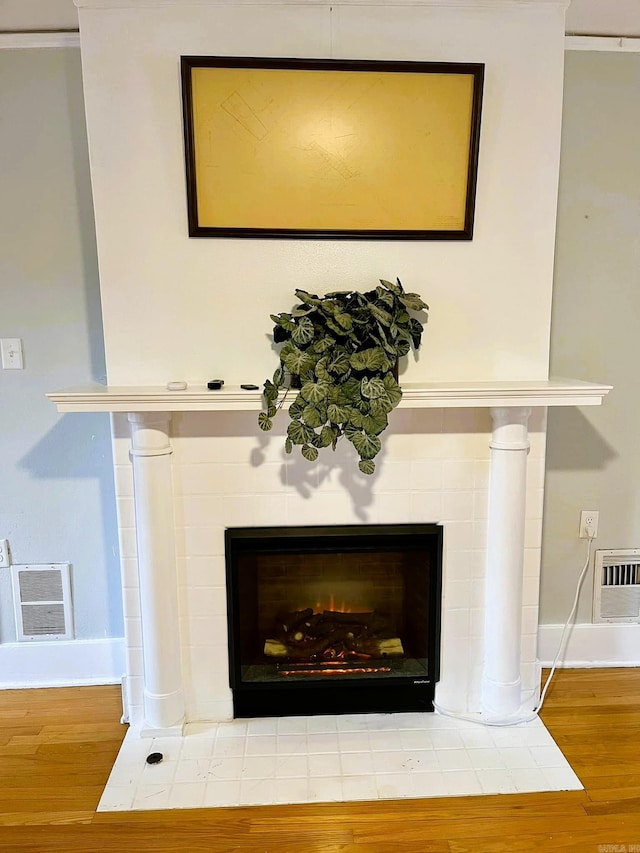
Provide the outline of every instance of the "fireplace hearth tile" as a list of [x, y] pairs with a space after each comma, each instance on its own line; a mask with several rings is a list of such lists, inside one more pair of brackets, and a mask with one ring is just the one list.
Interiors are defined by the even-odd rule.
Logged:
[[[187, 725], [185, 737], [143, 740], [133, 728], [127, 734], [97, 810], [117, 811], [346, 801], [469, 795], [581, 789], [582, 785], [540, 720], [508, 728], [488, 727], [431, 713], [404, 713], [245, 720]], [[165, 759], [158, 764], [146, 765], [147, 754], [161, 751]]]
[[[236, 806], [240, 804], [241, 800], [241, 783], [238, 781], [215, 781], [206, 783], [205, 794], [203, 804], [204, 807], [213, 807]], [[263, 781], [263, 785], [268, 784]], [[269, 785], [273, 784], [270, 780]]]
[[[230, 738], [224, 738], [210, 741], [209, 739], [201, 739], [203, 753], [207, 746], [215, 757], [229, 758], [232, 757], [242, 757], [245, 753], [246, 742], [245, 738], [235, 737]], [[183, 755], [186, 748], [189, 744], [189, 739], [185, 739], [183, 750]]]
[[278, 758], [275, 772], [276, 778], [307, 778], [309, 775], [309, 760], [312, 756], [302, 755], [287, 755]]
[[303, 717], [283, 717], [277, 719], [277, 732], [279, 735], [298, 734], [306, 734], [307, 730], [307, 718]]
[[341, 753], [368, 751], [370, 750], [370, 736], [368, 732], [340, 732], [338, 736], [339, 749]]
[[307, 738], [306, 734], [286, 734], [284, 735], [278, 735], [276, 742], [278, 754], [286, 755], [295, 754], [308, 754]]
[[[476, 775], [481, 786], [483, 793], [487, 795], [494, 794], [502, 794], [517, 793], [518, 790], [511, 775], [502, 770], [492, 769], [476, 770]], [[549, 790], [543, 787], [538, 790]]]
[[169, 797], [168, 808], [172, 809], [179, 808], [185, 808], [202, 807], [206, 788], [206, 782], [199, 782], [183, 783], [185, 782], [172, 785]]
[[444, 782], [449, 796], [472, 795], [478, 795], [483, 793], [481, 785], [475, 773], [469, 770], [453, 770], [443, 774]]
[[546, 780], [543, 771], [538, 769], [521, 768], [512, 771], [511, 776], [518, 791], [523, 793], [528, 792], [532, 792], [538, 790], [541, 785], [545, 784]]

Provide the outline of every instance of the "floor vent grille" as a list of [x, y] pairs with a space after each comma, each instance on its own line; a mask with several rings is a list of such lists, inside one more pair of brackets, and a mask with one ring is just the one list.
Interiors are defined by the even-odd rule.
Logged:
[[640, 622], [640, 549], [617, 549], [595, 551], [593, 609], [593, 623], [612, 622], [629, 623]]
[[11, 570], [16, 629], [18, 641], [51, 640], [65, 640], [74, 638], [71, 601], [70, 567], [68, 563], [41, 565], [12, 565]]

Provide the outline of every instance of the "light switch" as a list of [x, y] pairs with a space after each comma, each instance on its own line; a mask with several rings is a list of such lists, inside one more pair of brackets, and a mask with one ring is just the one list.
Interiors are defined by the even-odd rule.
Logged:
[[23, 364], [22, 341], [18, 338], [6, 338], [0, 340], [0, 347], [2, 366], [3, 369], [23, 369]]

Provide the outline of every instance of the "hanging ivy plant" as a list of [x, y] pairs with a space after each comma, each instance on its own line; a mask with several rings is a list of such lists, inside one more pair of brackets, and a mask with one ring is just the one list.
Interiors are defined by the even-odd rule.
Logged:
[[411, 315], [421, 311], [425, 320], [428, 307], [418, 294], [405, 292], [399, 278], [395, 284], [384, 280], [373, 290], [363, 293], [355, 291], [337, 291], [318, 296], [299, 289], [294, 292], [299, 302], [290, 313], [284, 312], [270, 317], [275, 324], [273, 334], [274, 342], [282, 345], [279, 355], [280, 363], [272, 378], [264, 383], [265, 410], [259, 414], [258, 422], [261, 429], [267, 431], [272, 428], [274, 418], [295, 386], [300, 386], [288, 409], [290, 418], [285, 445], [286, 452], [291, 453], [294, 445], [299, 445], [303, 456], [310, 461], [317, 460], [319, 449], [331, 446], [333, 450], [343, 436], [351, 442], [359, 457], [359, 469], [367, 475], [375, 471], [374, 459], [381, 450], [381, 435], [388, 425], [388, 415], [400, 402], [402, 391], [397, 381], [397, 361], [413, 348], [419, 348], [423, 331], [422, 321]]

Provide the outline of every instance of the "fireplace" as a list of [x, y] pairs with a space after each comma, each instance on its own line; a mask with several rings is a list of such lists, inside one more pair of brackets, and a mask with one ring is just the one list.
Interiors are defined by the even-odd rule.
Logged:
[[[104, 388], [63, 391], [50, 394], [61, 412], [113, 411], [127, 641], [126, 709], [129, 720], [146, 736], [179, 734], [185, 722], [231, 720], [235, 710], [229, 674], [225, 542], [225, 530], [287, 524], [355, 525], [367, 531], [366, 522], [401, 525], [407, 519], [422, 525], [437, 519], [445, 529], [441, 654], [435, 703], [440, 710], [504, 720], [534, 706], [540, 671], [536, 658], [539, 551], [544, 473], [544, 429], [547, 406], [599, 405], [609, 387], [575, 380], [522, 381], [512, 382], [405, 385], [384, 466], [364, 485], [342, 478], [340, 456], [334, 466], [322, 471], [285, 460], [262, 447], [256, 459], [255, 418], [260, 394], [229, 387], [213, 395], [204, 388], [176, 394], [155, 388]], [[315, 475], [315, 486], [308, 497], [306, 489]]]
[[359, 712], [431, 711], [439, 669], [440, 625], [442, 578], [442, 526], [410, 524], [249, 528], [228, 528], [225, 537], [227, 580], [230, 679], [235, 717], [280, 716]]

